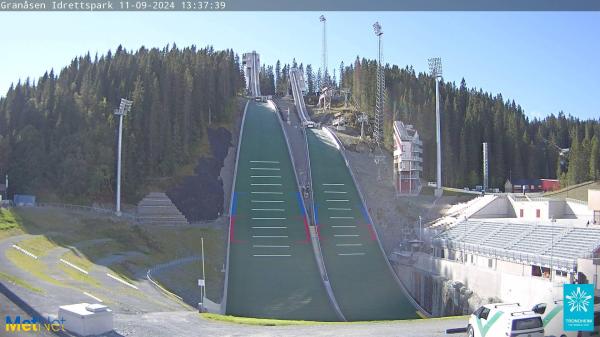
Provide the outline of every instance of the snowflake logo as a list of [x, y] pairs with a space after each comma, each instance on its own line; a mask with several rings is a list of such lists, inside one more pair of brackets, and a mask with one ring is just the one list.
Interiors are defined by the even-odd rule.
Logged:
[[580, 287], [577, 287], [576, 291], [572, 291], [570, 295], [565, 296], [568, 301], [568, 305], [570, 306], [570, 312], [582, 312], [580, 311], [587, 312], [589, 307], [592, 296], [587, 294], [584, 290], [583, 292]]

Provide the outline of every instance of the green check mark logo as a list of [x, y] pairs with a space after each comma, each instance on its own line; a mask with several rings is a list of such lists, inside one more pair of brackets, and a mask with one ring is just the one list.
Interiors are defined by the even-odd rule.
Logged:
[[477, 319], [477, 324], [482, 337], [485, 337], [492, 325], [502, 316], [503, 312], [499, 311], [493, 315], [491, 319], [489, 319], [485, 325], [485, 327], [482, 323], [480, 318]]
[[547, 317], [544, 317], [543, 322], [544, 327], [547, 326], [548, 323], [563, 309], [563, 305], [558, 305], [545, 316]]

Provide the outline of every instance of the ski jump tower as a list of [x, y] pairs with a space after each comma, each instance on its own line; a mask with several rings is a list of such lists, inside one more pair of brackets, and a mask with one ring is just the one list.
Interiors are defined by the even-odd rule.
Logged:
[[261, 96], [260, 87], [260, 80], [259, 76], [260, 70], [260, 59], [259, 54], [255, 51], [251, 51], [253, 52], [243, 54], [243, 60], [244, 72], [246, 80], [246, 87], [248, 92], [252, 97], [256, 97]]

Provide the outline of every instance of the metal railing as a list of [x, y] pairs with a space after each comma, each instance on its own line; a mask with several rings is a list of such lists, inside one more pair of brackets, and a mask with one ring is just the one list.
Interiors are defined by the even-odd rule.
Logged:
[[[88, 206], [71, 204], [57, 203], [49, 203], [37, 202], [36, 207], [61, 208], [71, 210], [87, 212], [92, 212], [110, 215], [117, 217], [114, 209], [110, 209], [96, 206]], [[120, 217], [130, 219], [136, 220], [136, 216], [135, 212], [122, 212]]]

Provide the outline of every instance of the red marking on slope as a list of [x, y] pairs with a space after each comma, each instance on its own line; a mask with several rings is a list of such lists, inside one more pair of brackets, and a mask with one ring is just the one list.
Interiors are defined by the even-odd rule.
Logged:
[[371, 237], [371, 240], [376, 241], [377, 239], [377, 237], [374, 229], [372, 225], [370, 224], [365, 225], [367, 226]]
[[236, 240], [235, 238], [235, 233], [234, 235], [235, 226], [234, 228], [236, 216], [230, 216], [230, 223], [229, 234], [229, 238], [231, 243], [241, 243], [244, 241]]
[[305, 229], [306, 239], [301, 243], [309, 243], [310, 241], [310, 233], [308, 221], [306, 216], [303, 216], [304, 227]]

